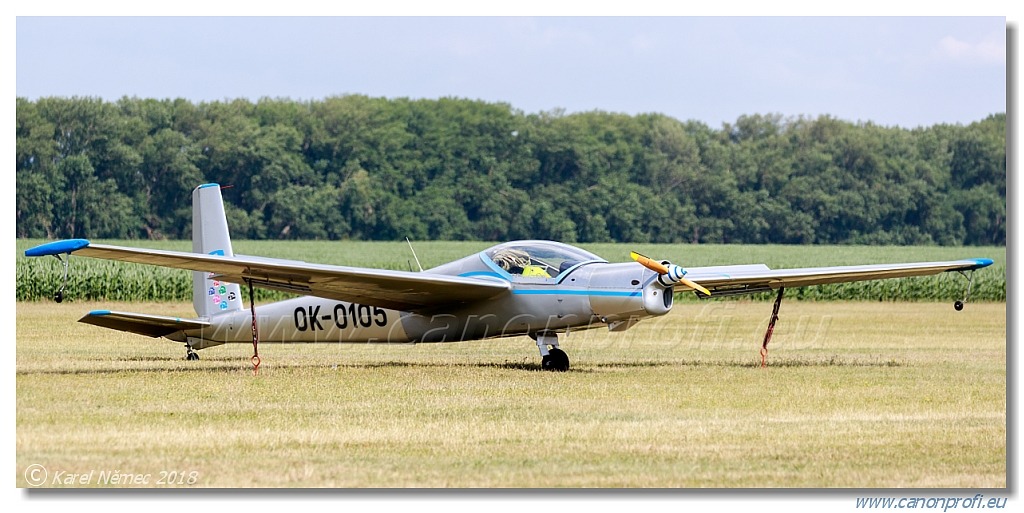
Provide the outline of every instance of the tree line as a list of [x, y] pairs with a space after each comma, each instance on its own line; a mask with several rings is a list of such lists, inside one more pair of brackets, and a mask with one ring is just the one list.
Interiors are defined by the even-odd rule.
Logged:
[[192, 188], [204, 182], [233, 186], [223, 194], [233, 237], [252, 239], [471, 240], [548, 239], [573, 242], [1004, 245], [1006, 241], [1006, 121], [1003, 112], [968, 125], [939, 125], [911, 129], [850, 122], [830, 117], [786, 117], [777, 114], [744, 116], [717, 129], [696, 121], [682, 121], [660, 114], [626, 115], [599, 111], [571, 114], [559, 111], [524, 113], [507, 104], [448, 98], [432, 100], [389, 99], [352, 95], [309, 101], [271, 99], [194, 103], [186, 100], [69, 98], [17, 99], [16, 232], [20, 238], [190, 238]]

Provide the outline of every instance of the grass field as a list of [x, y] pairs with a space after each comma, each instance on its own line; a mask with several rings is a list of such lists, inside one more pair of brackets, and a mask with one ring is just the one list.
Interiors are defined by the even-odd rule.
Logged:
[[433, 346], [263, 345], [260, 375], [254, 376], [248, 360], [252, 346], [224, 346], [201, 351], [202, 361], [186, 363], [182, 346], [75, 323], [86, 310], [104, 308], [191, 315], [191, 304], [17, 303], [17, 354], [16, 486], [27, 487], [26, 469], [41, 464], [49, 477], [94, 471], [152, 475], [149, 487], [164, 472], [187, 477], [179, 486], [214, 487], [656, 487], [791, 488], [908, 487], [997, 488], [1006, 486], [1006, 304], [974, 302], [957, 314], [948, 303], [784, 302], [765, 370], [760, 368], [759, 345], [770, 311], [769, 303], [735, 301], [679, 304], [668, 317], [643, 322], [625, 333], [575, 332], [563, 344], [574, 364], [570, 373], [540, 372], [534, 343], [524, 338]]

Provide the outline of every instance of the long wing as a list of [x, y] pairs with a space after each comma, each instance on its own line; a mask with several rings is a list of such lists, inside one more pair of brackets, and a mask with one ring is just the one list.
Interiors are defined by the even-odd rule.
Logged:
[[57, 255], [65, 253], [104, 259], [207, 272], [224, 281], [240, 283], [251, 280], [254, 286], [283, 291], [322, 297], [405, 311], [427, 310], [442, 306], [488, 299], [511, 290], [508, 282], [443, 275], [316, 264], [298, 261], [236, 255], [232, 257], [194, 253], [93, 244], [83, 239], [51, 242], [26, 251], [27, 256]]
[[931, 275], [943, 272], [975, 270], [993, 264], [991, 259], [967, 259], [954, 261], [864, 265], [787, 269], [773, 270], [764, 265], [751, 265], [691, 268], [686, 276], [693, 281], [709, 289], [713, 296], [754, 292], [779, 288], [894, 278]]

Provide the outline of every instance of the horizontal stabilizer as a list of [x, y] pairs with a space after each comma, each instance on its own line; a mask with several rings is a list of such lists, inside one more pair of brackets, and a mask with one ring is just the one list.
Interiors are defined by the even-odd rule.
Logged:
[[153, 337], [161, 337], [185, 330], [199, 329], [209, 326], [209, 322], [200, 320], [156, 315], [110, 311], [106, 310], [97, 310], [89, 313], [78, 321], [98, 326]]

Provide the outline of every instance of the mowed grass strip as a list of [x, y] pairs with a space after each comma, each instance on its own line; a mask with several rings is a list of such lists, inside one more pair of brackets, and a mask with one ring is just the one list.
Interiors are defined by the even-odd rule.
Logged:
[[764, 370], [758, 352], [770, 309], [765, 303], [738, 301], [678, 305], [668, 317], [644, 321], [625, 333], [573, 332], [563, 343], [574, 365], [569, 373], [541, 372], [535, 344], [525, 338], [433, 345], [262, 345], [260, 375], [253, 376], [247, 344], [201, 350], [202, 361], [186, 362], [182, 345], [75, 323], [91, 307], [188, 315], [190, 304], [17, 304], [17, 486], [26, 487], [25, 469], [34, 464], [45, 465], [51, 477], [58, 472], [197, 473], [196, 487], [811, 487], [936, 487], [981, 488], [1006, 486], [1006, 345], [1005, 303], [974, 303], [958, 314], [948, 304], [785, 302]]

